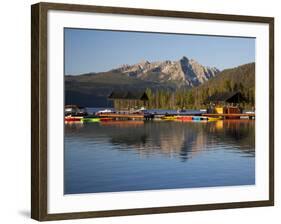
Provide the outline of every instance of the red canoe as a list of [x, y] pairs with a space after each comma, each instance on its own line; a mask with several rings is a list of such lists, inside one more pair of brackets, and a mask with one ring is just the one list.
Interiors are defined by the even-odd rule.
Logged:
[[65, 117], [65, 121], [67, 122], [80, 121], [81, 119], [81, 117]]
[[176, 120], [187, 121], [191, 121], [192, 120], [192, 116], [180, 116], [176, 118], [178, 119]]
[[113, 119], [114, 118], [107, 117], [103, 117], [99, 119], [101, 120], [99, 121], [112, 121]]

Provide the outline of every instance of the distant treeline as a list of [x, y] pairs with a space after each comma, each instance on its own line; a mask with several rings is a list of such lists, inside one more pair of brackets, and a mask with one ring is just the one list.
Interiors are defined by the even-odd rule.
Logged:
[[156, 90], [146, 89], [146, 93], [149, 99], [147, 107], [149, 108], [170, 109], [196, 109], [200, 108], [205, 107], [209, 104], [208, 98], [213, 95], [218, 93], [233, 92], [240, 91], [245, 99], [242, 104], [243, 108], [250, 108], [254, 107], [255, 103], [255, 64], [251, 63], [236, 68], [230, 69], [225, 70], [215, 77], [202, 85], [191, 89], [178, 89], [174, 91], [168, 90]]

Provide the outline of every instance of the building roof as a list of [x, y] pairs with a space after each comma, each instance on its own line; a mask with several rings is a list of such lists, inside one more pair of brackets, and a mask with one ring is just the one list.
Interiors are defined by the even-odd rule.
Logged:
[[236, 91], [238, 92], [231, 92], [217, 93], [209, 97], [207, 101], [210, 102], [223, 102], [234, 103], [238, 103], [244, 101], [245, 101], [245, 99], [241, 93], [242, 92]]
[[108, 99], [122, 99], [139, 100], [148, 100], [148, 98], [147, 94], [143, 91], [130, 91], [114, 90], [108, 97]]

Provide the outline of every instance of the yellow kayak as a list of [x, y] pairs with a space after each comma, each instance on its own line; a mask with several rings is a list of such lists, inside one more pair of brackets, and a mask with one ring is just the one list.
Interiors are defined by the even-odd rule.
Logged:
[[208, 119], [208, 121], [214, 121], [221, 120], [223, 118], [219, 117], [207, 117]]
[[178, 117], [174, 116], [163, 116], [165, 117], [161, 117], [161, 119], [166, 120], [174, 120]]

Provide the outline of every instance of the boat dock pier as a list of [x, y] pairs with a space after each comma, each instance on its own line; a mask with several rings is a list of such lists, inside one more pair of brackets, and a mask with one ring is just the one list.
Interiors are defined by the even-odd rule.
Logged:
[[242, 113], [226, 114], [228, 113], [222, 114], [212, 114], [206, 113], [182, 114], [134, 114], [126, 113], [122, 114], [118, 113], [108, 113], [104, 114], [100, 114], [99, 116], [102, 117], [111, 118], [117, 120], [147, 120], [160, 119], [166, 116], [192, 116], [198, 116], [218, 118], [227, 119], [255, 119], [255, 113]]
[[241, 119], [255, 119], [255, 113], [240, 113], [226, 114], [228, 113], [220, 114], [209, 114], [205, 113], [207, 114], [203, 114], [203, 116], [212, 117], [220, 117], [224, 119], [236, 119], [234, 118]]
[[121, 120], [143, 120], [145, 118], [144, 114], [127, 114], [111, 113], [107, 113], [105, 114], [101, 114], [98, 116], [103, 117], [104, 117], [116, 119]]

